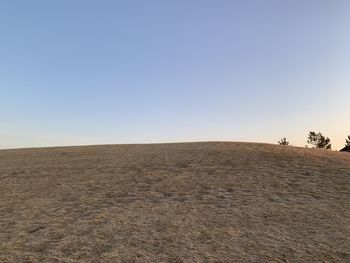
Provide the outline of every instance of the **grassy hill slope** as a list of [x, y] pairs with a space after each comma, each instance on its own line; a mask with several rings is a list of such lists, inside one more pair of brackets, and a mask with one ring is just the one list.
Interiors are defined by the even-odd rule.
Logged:
[[122, 145], [6, 150], [0, 151], [0, 262], [218, 262], [350, 262], [350, 154], [292, 147], [247, 143], [210, 142], [200, 143], [139, 145]]

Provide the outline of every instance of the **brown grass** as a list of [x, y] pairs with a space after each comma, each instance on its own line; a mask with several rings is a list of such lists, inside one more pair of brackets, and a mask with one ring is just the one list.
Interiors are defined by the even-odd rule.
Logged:
[[248, 143], [188, 143], [184, 144], [126, 145], [6, 150], [0, 151], [0, 262], [193, 262], [350, 262], [350, 154], [300, 148]]

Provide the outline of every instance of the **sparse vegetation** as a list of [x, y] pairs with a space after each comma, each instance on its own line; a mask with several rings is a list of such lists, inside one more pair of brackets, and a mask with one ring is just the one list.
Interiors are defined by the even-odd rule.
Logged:
[[278, 141], [279, 145], [289, 146], [287, 145], [289, 145], [289, 142], [286, 137], [283, 137], [282, 139]]
[[320, 132], [316, 133], [312, 131], [310, 131], [308, 137], [307, 143], [311, 145], [312, 147], [310, 148], [331, 150], [331, 146], [330, 139], [327, 137], [323, 136]]

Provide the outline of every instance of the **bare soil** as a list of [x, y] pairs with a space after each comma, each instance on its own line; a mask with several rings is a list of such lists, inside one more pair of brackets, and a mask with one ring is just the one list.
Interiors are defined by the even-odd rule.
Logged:
[[192, 262], [350, 262], [350, 153], [343, 153], [263, 144], [243, 143], [197, 143], [138, 145], [122, 145], [4, 150], [0, 151], [0, 262]]

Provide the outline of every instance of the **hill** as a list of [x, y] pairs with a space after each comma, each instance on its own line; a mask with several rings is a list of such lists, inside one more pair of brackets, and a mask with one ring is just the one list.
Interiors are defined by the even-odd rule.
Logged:
[[120, 145], [4, 150], [0, 151], [0, 262], [218, 262], [350, 262], [350, 154], [284, 146], [248, 143], [210, 142], [206, 143], [157, 144], [149, 145]]

